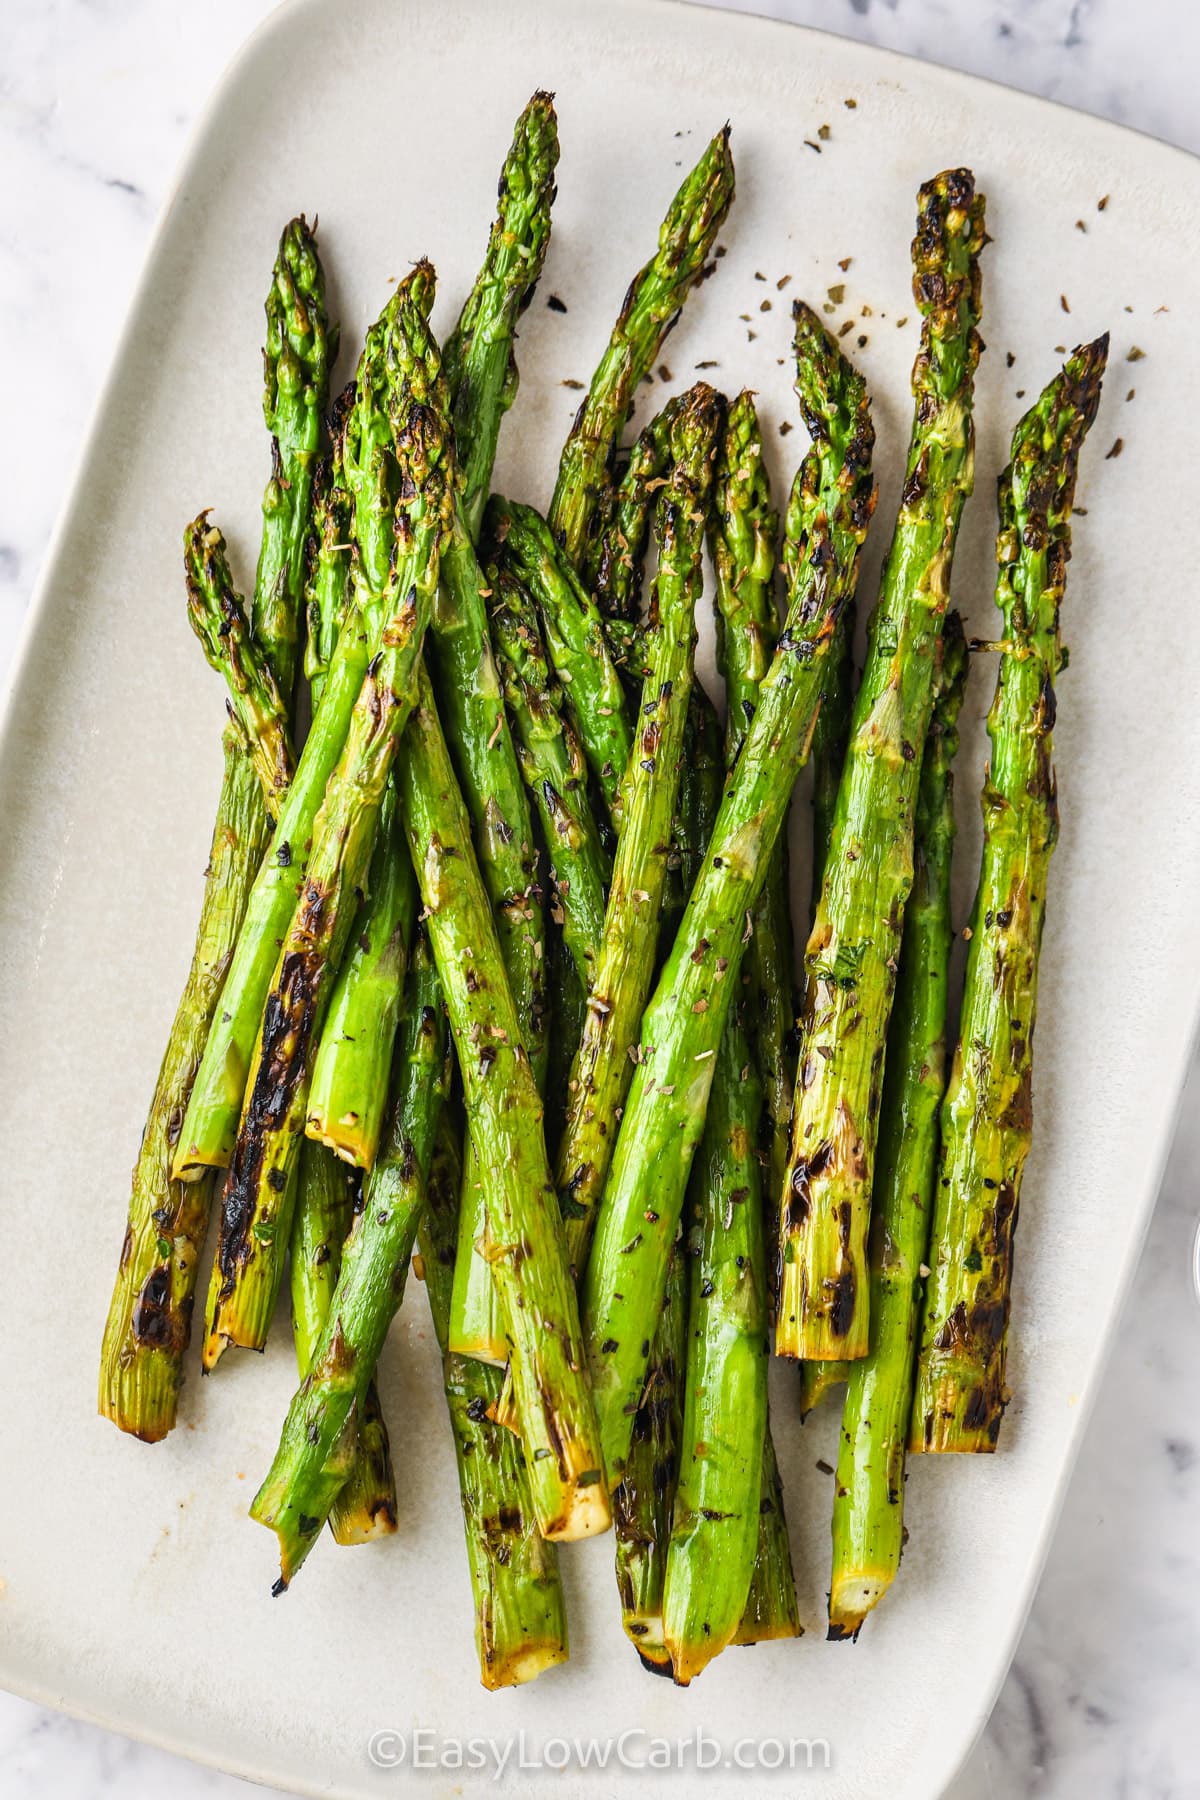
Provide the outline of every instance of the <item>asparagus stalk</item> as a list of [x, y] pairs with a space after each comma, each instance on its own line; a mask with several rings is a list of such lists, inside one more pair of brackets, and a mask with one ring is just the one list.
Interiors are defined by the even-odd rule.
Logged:
[[761, 1168], [754, 1153], [763, 1093], [736, 1010], [730, 1014], [717, 1055], [696, 1182], [698, 1221], [687, 1242], [692, 1250], [684, 1424], [675, 1517], [668, 1556], [664, 1608], [664, 1634], [675, 1682], [686, 1685], [733, 1640], [747, 1604], [759, 1535], [761, 1484], [767, 1416], [767, 1316]]
[[567, 1120], [559, 1148], [556, 1173], [569, 1261], [578, 1274], [584, 1268], [594, 1221], [633, 1068], [631, 1056], [655, 967], [659, 916], [665, 884], [693, 668], [695, 606], [702, 587], [704, 530], [721, 414], [719, 399], [709, 387], [698, 383], [672, 431], [673, 466], [655, 512], [659, 565], [651, 602], [647, 669], [638, 716], [639, 733], [622, 796], [623, 820], [599, 952], [588, 997], [584, 1029], [571, 1074]]
[[363, 1170], [373, 1167], [381, 1138], [388, 1091], [388, 1075], [402, 994], [406, 943], [411, 936], [416, 891], [391, 783], [384, 791], [365, 899], [356, 916], [350, 951], [339, 970], [315, 1057], [305, 1131], [345, 1161]]
[[[430, 664], [437, 696], [472, 826], [480, 870], [497, 919], [501, 949], [523, 1037], [540, 1085], [545, 1073], [544, 924], [532, 821], [489, 634], [487, 588], [474, 549], [490, 482], [501, 418], [516, 395], [515, 327], [536, 286], [548, 247], [558, 145], [556, 120], [550, 96], [538, 92], [522, 115], [500, 179], [500, 207], [484, 263], [446, 353], [456, 439], [463, 457], [464, 484], [443, 566], [443, 580], [434, 614]], [[454, 1347], [481, 1356], [504, 1357], [504, 1325], [487, 1271], [464, 1253], [451, 1332]], [[468, 1146], [461, 1227], [467, 1247], [483, 1234], [482, 1195], [474, 1151]]]
[[852, 608], [842, 620], [831, 660], [831, 674], [824, 703], [815, 728], [811, 759], [813, 767], [812, 810], [812, 911], [815, 916], [822, 892], [840, 784], [850, 738], [854, 691], [851, 649], [856, 625]]
[[602, 936], [608, 861], [588, 802], [586, 761], [577, 735], [565, 711], [561, 689], [549, 665], [534, 605], [520, 583], [497, 561], [488, 564], [492, 632], [510, 718], [516, 735], [522, 774], [538, 813], [549, 854], [563, 937], [586, 992]]
[[[185, 1185], [172, 1172], [181, 1124], [270, 831], [257, 778], [243, 735], [231, 723], [223, 738], [224, 770], [192, 962], [168, 1039], [133, 1172], [126, 1230], [102, 1345], [98, 1410], [123, 1430], [153, 1442], [164, 1437], [176, 1421], [183, 1356], [189, 1340], [199, 1257], [207, 1227], [213, 1184], [210, 1176]], [[304, 575], [287, 555], [307, 531], [309, 458], [326, 400], [331, 336], [315, 239], [301, 218], [284, 231], [268, 297], [266, 423], [272, 435], [273, 471], [264, 502], [264, 532], [252, 616], [253, 630], [283, 693], [290, 692], [294, 625], [286, 613]]]
[[466, 529], [472, 541], [478, 540], [503, 417], [516, 397], [518, 377], [513, 349], [516, 321], [530, 302], [543, 268], [549, 243], [559, 145], [553, 96], [538, 90], [520, 115], [499, 182], [499, 205], [482, 267], [445, 350], [445, 366], [452, 397], [453, 424], [462, 477], [462, 508]]
[[[638, 1061], [607, 1183], [584, 1288], [585, 1337], [609, 1477], [619, 1481], [628, 1452], [631, 1417], [644, 1376], [648, 1344], [661, 1307], [667, 1250], [677, 1230], [691, 1162], [701, 1134], [715, 1059], [759, 897], [819, 704], [825, 659], [838, 614], [853, 589], [875, 492], [869, 470], [873, 439], [865, 385], [808, 308], [798, 309], [803, 406], [815, 442], [805, 462], [808, 505], [803, 517], [807, 543], [783, 632], [676, 939], [644, 1016]], [[654, 1208], [647, 1208], [647, 1171], [653, 1171]]]
[[1032, 1050], [1047, 877], [1059, 826], [1052, 757], [1056, 679], [1066, 660], [1058, 630], [1080, 449], [1097, 412], [1108, 344], [1106, 336], [1076, 350], [1016, 428], [1010, 465], [1000, 479], [997, 602], [1005, 621], [999, 675], [988, 722], [993, 755], [983, 790], [984, 839], [956, 1054], [941, 1119], [942, 1142], [913, 1414], [912, 1445], [916, 1450], [986, 1452], [994, 1449], [1007, 1399], [1005, 1363], [1013, 1248], [1022, 1177], [1032, 1135]]
[[365, 1185], [364, 1202], [345, 1245], [338, 1278], [304, 1376], [290, 1406], [273, 1463], [252, 1504], [251, 1516], [276, 1532], [280, 1548], [280, 1592], [288, 1586], [305, 1559], [349, 1476], [355, 1443], [354, 1430], [389, 1327], [401, 1302], [425, 1193], [425, 1182], [447, 1085], [447, 1036], [434, 967], [424, 938], [419, 934], [414, 944], [404, 1015], [395, 1043], [391, 1112], [386, 1143]]
[[753, 1576], [746, 1604], [732, 1642], [740, 1646], [802, 1635], [780, 1476], [768, 1420], [762, 1468], [758, 1536]]
[[352, 600], [352, 561], [353, 501], [346, 483], [343, 461], [344, 442], [349, 417], [354, 404], [356, 383], [351, 381], [333, 404], [330, 420], [330, 444], [327, 454], [319, 459], [314, 476], [313, 527], [308, 548], [305, 599], [307, 622], [303, 668], [309, 681], [313, 710], [317, 709], [336, 645]]
[[175, 1426], [184, 1355], [189, 1341], [199, 1261], [208, 1223], [213, 1183], [208, 1171], [200, 1181], [182, 1182], [168, 1174], [183, 1110], [197, 1069], [254, 878], [270, 834], [258, 776], [240, 729], [231, 721], [223, 736], [224, 771], [191, 966], [171, 1029], [133, 1171], [128, 1220], [101, 1350], [98, 1409], [120, 1429], [151, 1443], [162, 1439]]
[[226, 1167], [232, 1155], [260, 1026], [283, 940], [304, 884], [306, 858], [326, 786], [342, 752], [367, 669], [377, 651], [395, 594], [394, 458], [387, 400], [390, 379], [385, 351], [401, 311], [429, 309], [433, 293], [432, 270], [423, 262], [399, 285], [368, 336], [359, 367], [354, 408], [348, 420], [342, 463], [355, 510], [354, 605], [339, 635], [317, 710], [278, 821], [273, 852], [259, 867], [223, 990], [221, 1010], [213, 1020], [174, 1154], [173, 1175], [181, 1179], [197, 1179], [206, 1167]]
[[[328, 1149], [312, 1141], [305, 1141], [301, 1150], [298, 1197], [289, 1264], [294, 1339], [300, 1376], [308, 1374], [339, 1278], [343, 1247], [357, 1206], [361, 1204], [356, 1177]], [[331, 1533], [340, 1545], [354, 1545], [396, 1532], [397, 1498], [386, 1427], [373, 1381], [367, 1388], [353, 1425], [357, 1440], [349, 1475], [329, 1514]]]
[[281, 694], [268, 660], [252, 638], [243, 602], [234, 587], [222, 534], [210, 524], [207, 510], [186, 528], [184, 539], [186, 589], [190, 622], [211, 667], [225, 677], [234, 714], [242, 728], [270, 815], [275, 818], [293, 775], [294, 763], [288, 724], [288, 707]]
[[545, 1148], [541, 1103], [502, 960], [497, 933], [471, 841], [469, 822], [424, 671], [398, 767], [402, 812], [463, 1079], [467, 1116], [485, 1200], [484, 1259], [490, 1263], [509, 1330], [517, 1410], [529, 1465], [535, 1518], [544, 1536], [570, 1538], [604, 1530], [610, 1521], [594, 1411], [586, 1377], [576, 1298], [565, 1260], [562, 1229]]
[[442, 550], [450, 531], [454, 474], [439, 354], [426, 320], [426, 298], [416, 293], [395, 312], [387, 345], [391, 391], [389, 399], [400, 496], [395, 511], [396, 554], [385, 604], [389, 619], [352, 713], [346, 742], [317, 817], [302, 892], [282, 946], [248, 1086], [242, 1122], [226, 1182], [209, 1298], [203, 1364], [211, 1370], [229, 1344], [263, 1348], [278, 1290], [294, 1205], [300, 1134], [306, 1117], [314, 1039], [318, 1036], [374, 844], [382, 797], [414, 695], [413, 681], [436, 591]]
[[551, 531], [573, 568], [583, 563], [592, 521], [609, 458], [626, 424], [637, 386], [652, 365], [691, 288], [703, 277], [718, 232], [734, 196], [734, 171], [727, 126], [717, 134], [678, 191], [660, 229], [657, 252], [632, 280], [602, 357], [564, 445], [548, 520]]
[[959, 518], [973, 481], [972, 390], [979, 349], [979, 253], [984, 241], [984, 203], [968, 170], [951, 170], [921, 188], [913, 252], [915, 300], [923, 316], [921, 346], [912, 375], [916, 406], [901, 507], [885, 570], [839, 793], [822, 892], [806, 954], [807, 977], [789, 1167], [780, 1202], [781, 1277], [776, 1334], [777, 1353], [801, 1358], [859, 1358], [869, 1351], [866, 1246], [886, 1036], [906, 900], [912, 879], [912, 821]]
[[548, 991], [550, 995], [547, 1072], [545, 1087], [545, 1136], [552, 1167], [556, 1166], [558, 1151], [567, 1111], [571, 1070], [583, 1029], [586, 1005], [586, 988], [558, 929], [547, 933]]
[[922, 1267], [927, 1253], [938, 1143], [938, 1113], [945, 1085], [947, 992], [952, 939], [950, 882], [954, 829], [952, 765], [967, 665], [961, 625], [954, 612], [948, 614], [942, 644], [942, 667], [923, 759], [914, 826], [914, 883], [906, 911], [882, 1102], [871, 1245], [871, 1352], [848, 1366], [833, 1513], [833, 1561], [829, 1605], [829, 1636], [834, 1639], [856, 1636], [868, 1611], [883, 1597], [898, 1571], [903, 1541], [904, 1457], [912, 1399]]
[[650, 1672], [667, 1674], [671, 1671], [663, 1627], [663, 1597], [683, 1430], [684, 1371], [688, 1328], [688, 1277], [686, 1256], [678, 1246], [671, 1254], [663, 1306], [651, 1348], [649, 1372], [633, 1424], [629, 1457], [624, 1477], [613, 1493], [616, 1574], [624, 1629]]
[[533, 508], [492, 496], [485, 526], [505, 565], [535, 599], [543, 619], [546, 645], [576, 730], [613, 822], [621, 817], [621, 787], [634, 739], [626, 714], [624, 690], [597, 605], [560, 552], [547, 525]]
[[[759, 1140], [764, 1095], [740, 1013], [759, 1008], [760, 997], [744, 973], [742, 997], [728, 1017], [717, 1055], [699, 1160], [692, 1173], [691, 1263], [685, 1422], [675, 1517], [667, 1563], [665, 1633], [675, 1680], [685, 1686], [733, 1640], [747, 1607], [760, 1535], [760, 1500], [767, 1436], [767, 1278]], [[717, 575], [717, 656], [727, 693], [726, 762], [735, 767], [774, 645], [772, 579], [776, 521], [770, 513], [758, 423], [751, 396], [742, 394], [728, 411], [708, 531]]]
[[568, 1659], [567, 1625], [554, 1545], [538, 1532], [523, 1450], [517, 1437], [488, 1418], [502, 1383], [501, 1371], [449, 1351], [448, 1337], [461, 1172], [456, 1140], [444, 1118], [427, 1187], [428, 1201], [420, 1225], [421, 1262], [435, 1328], [443, 1356], [444, 1384], [453, 1432], [475, 1616], [475, 1636], [483, 1685], [493, 1690], [529, 1681], [547, 1669]]
[[[757, 707], [759, 691], [775, 647], [778, 624], [774, 595], [778, 517], [771, 508], [760, 427], [752, 395], [745, 391], [730, 406], [709, 533], [715, 572], [719, 647], [727, 690], [727, 753], [732, 764]], [[764, 1085], [766, 1143], [773, 1196], [781, 1184], [786, 1166], [794, 1074], [793, 1040], [796, 1009], [785, 831], [781, 833], [754, 916], [747, 961], [753, 1001], [748, 1026]], [[813, 756], [829, 701], [828, 684], [814, 731]], [[803, 536], [798, 524], [786, 537], [793, 555]]]
[[255, 588], [255, 633], [268, 655], [281, 693], [290, 696], [295, 673], [306, 569], [306, 546], [312, 519], [312, 489], [338, 336], [326, 313], [323, 272], [313, 230], [302, 215], [290, 221], [282, 235], [266, 305], [267, 335], [264, 350], [264, 416], [273, 445], [273, 468], [262, 501], [263, 530]]
[[655, 494], [664, 479], [670, 456], [670, 434], [672, 422], [683, 396], [670, 400], [642, 431], [631, 450], [627, 464], [602, 520], [598, 518], [589, 546], [584, 578], [587, 589], [593, 593], [603, 618], [610, 647], [627, 683], [637, 680], [643, 659], [639, 654], [642, 573], [649, 537]]
[[[342, 1251], [356, 1205], [361, 1205], [361, 1185], [325, 1146], [308, 1140], [301, 1146], [297, 1197], [290, 1252], [293, 1333], [301, 1377], [308, 1372], [340, 1272]], [[332, 656], [351, 601], [353, 504], [344, 480], [343, 445], [347, 420], [355, 398], [355, 382], [346, 385], [330, 413], [330, 451], [319, 462], [314, 484], [314, 528], [310, 539], [306, 595], [307, 617], [304, 663], [313, 709], [318, 706]], [[357, 1445], [349, 1475], [330, 1512], [330, 1527], [336, 1542], [348, 1546], [395, 1533], [398, 1502], [387, 1431], [373, 1381], [356, 1416]], [[340, 979], [330, 1006], [333, 1022], [340, 1021]], [[364, 934], [360, 922], [359, 947], [351, 961], [357, 961]], [[390, 1059], [391, 1037], [381, 1052]], [[400, 986], [403, 969], [396, 969], [396, 985]], [[403, 940], [406, 954], [411, 919]], [[373, 858], [372, 885], [377, 880]]]

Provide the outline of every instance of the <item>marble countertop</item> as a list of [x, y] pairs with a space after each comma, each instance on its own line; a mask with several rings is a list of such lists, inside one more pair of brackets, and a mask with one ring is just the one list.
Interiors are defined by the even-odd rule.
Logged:
[[[1031, 1615], [990, 1724], [953, 1792], [954, 1800], [1033, 1795], [1100, 1800], [1164, 1800], [1197, 1792], [1192, 1708], [1200, 1672], [1200, 1542], [1200, 1453], [1192, 1381], [1200, 1340], [1200, 1311], [1190, 1290], [1189, 1253], [1200, 1197], [1200, 1073], [1193, 1073], [1162, 1192]], [[8, 665], [78, 445], [187, 136], [232, 53], [271, 7], [271, 0], [206, 0], [203, 9], [138, 0], [6, 0], [0, 34], [0, 156], [7, 176], [0, 198], [0, 362], [8, 406], [10, 452], [0, 493], [0, 680]], [[735, 9], [775, 14], [968, 70], [1106, 116], [1200, 152], [1195, 89], [1200, 20], [1171, 0], [849, 0], [730, 0]], [[248, 1793], [244, 1784], [0, 1693], [0, 1790], [8, 1800], [121, 1793], [122, 1800], [148, 1800], [167, 1787], [181, 1800]]]

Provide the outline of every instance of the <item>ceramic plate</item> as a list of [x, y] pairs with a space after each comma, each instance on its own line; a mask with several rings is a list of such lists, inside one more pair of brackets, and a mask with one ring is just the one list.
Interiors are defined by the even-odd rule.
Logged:
[[[46, 571], [8, 710], [0, 764], [6, 854], [0, 867], [0, 1092], [4, 1097], [0, 1681], [15, 1690], [246, 1775], [311, 1794], [487, 1793], [491, 1768], [455, 1769], [448, 1739], [526, 1735], [500, 1784], [560, 1795], [651, 1792], [650, 1738], [709, 1734], [707, 1793], [933, 1796], [947, 1783], [985, 1717], [1017, 1635], [1157, 1183], [1200, 999], [1200, 645], [1194, 594], [1200, 531], [1194, 500], [1200, 183], [1195, 162], [1148, 140], [982, 83], [791, 27], [663, 3], [537, 4], [535, 0], [300, 0], [277, 13], [238, 59], [197, 138], [155, 245]], [[726, 117], [733, 122], [739, 193], [717, 274], [689, 303], [639, 415], [713, 359], [720, 384], [759, 391], [779, 494], [804, 445], [789, 384], [791, 298], [831, 305], [874, 389], [882, 494], [861, 593], [871, 596], [898, 494], [916, 330], [907, 257], [918, 183], [942, 166], [969, 162], [989, 196], [977, 483], [955, 564], [955, 596], [975, 634], [991, 631], [993, 486], [1015, 418], [1073, 342], [1111, 327], [1113, 362], [1083, 476], [1065, 620], [1073, 657], [1060, 689], [1061, 846], [1054, 864], [1037, 1053], [1037, 1127], [1020, 1228], [1011, 1371], [1016, 1396], [995, 1458], [916, 1462], [908, 1492], [909, 1547], [900, 1583], [852, 1648], [822, 1641], [835, 1415], [798, 1426], [791, 1379], [774, 1396], [807, 1637], [722, 1657], [689, 1693], [645, 1676], [621, 1635], [606, 1541], [567, 1553], [572, 1663], [525, 1690], [489, 1697], [478, 1685], [451, 1451], [423, 1294], [415, 1287], [392, 1336], [381, 1381], [404, 1501], [401, 1534], [386, 1545], [340, 1552], [327, 1539], [286, 1598], [271, 1600], [274, 1540], [245, 1518], [295, 1380], [285, 1320], [265, 1358], [230, 1356], [208, 1382], [189, 1374], [178, 1431], [155, 1449], [122, 1438], [95, 1414], [96, 1361], [139, 1129], [189, 955], [218, 780], [222, 694], [190, 635], [181, 598], [181, 527], [211, 504], [249, 581], [266, 460], [259, 406], [263, 290], [282, 221], [315, 212], [349, 360], [394, 277], [425, 252], [440, 269], [439, 324], [452, 321], [482, 252], [511, 121], [536, 86], [557, 90], [563, 148], [551, 258], [519, 344], [523, 386], [502, 438], [497, 486], [544, 503], [576, 395], [683, 170]], [[972, 892], [990, 664], [977, 666], [960, 762], [960, 919]], [[632, 1731], [604, 1775], [567, 1767], [553, 1738], [611, 1740]], [[419, 1728], [452, 1766], [415, 1770], [408, 1736], [370, 1761], [372, 1733]], [[740, 1739], [783, 1741], [783, 1771], [737, 1769], [733, 1745]], [[787, 1740], [817, 1739], [814, 1772], [788, 1772]]]

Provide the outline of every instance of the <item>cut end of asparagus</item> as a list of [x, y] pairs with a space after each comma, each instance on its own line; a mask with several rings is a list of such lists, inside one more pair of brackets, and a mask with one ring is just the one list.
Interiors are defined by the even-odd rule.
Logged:
[[[539, 1527], [542, 1536], [551, 1541], [572, 1541], [602, 1534], [611, 1527], [612, 1517], [607, 1489], [599, 1469], [581, 1472], [563, 1491], [561, 1508], [556, 1518], [544, 1520], [539, 1517]], [[535, 1474], [534, 1485], [536, 1498], [537, 1486]]]
[[377, 1505], [370, 1506], [359, 1503], [344, 1507], [336, 1502], [330, 1514], [330, 1528], [335, 1541], [339, 1546], [350, 1547], [393, 1536], [397, 1533], [398, 1525], [396, 1514], [390, 1502], [382, 1499]]
[[368, 1141], [359, 1128], [361, 1121], [357, 1115], [331, 1121], [322, 1114], [310, 1112], [306, 1121], [305, 1136], [329, 1150], [342, 1161], [354, 1168], [369, 1170], [372, 1165], [374, 1146]]
[[100, 1416], [109, 1420], [122, 1432], [147, 1443], [161, 1442], [176, 1424], [179, 1382], [177, 1366], [169, 1358], [144, 1352], [134, 1355], [127, 1370], [118, 1369], [113, 1380], [107, 1367], [103, 1368], [97, 1409]]
[[496, 1658], [491, 1664], [481, 1663], [481, 1681], [486, 1690], [492, 1691], [524, 1684], [535, 1679], [548, 1669], [566, 1663], [569, 1653], [565, 1638], [540, 1640], [527, 1639], [512, 1654]]
[[669, 1677], [672, 1672], [664, 1634], [664, 1625], [661, 1609], [651, 1613], [639, 1610], [623, 1612], [622, 1623], [624, 1631], [636, 1650], [643, 1666], [649, 1672]]
[[844, 1361], [830, 1362], [805, 1361], [800, 1365], [799, 1409], [802, 1421], [836, 1388], [848, 1379], [848, 1367]]
[[670, 1672], [676, 1686], [686, 1687], [703, 1673], [709, 1664], [727, 1647], [728, 1639], [719, 1641], [709, 1638], [685, 1643], [676, 1643], [669, 1646], [669, 1669], [661, 1672]]
[[855, 1640], [868, 1614], [886, 1594], [894, 1579], [894, 1571], [884, 1568], [836, 1572], [830, 1594], [827, 1637], [829, 1641]]

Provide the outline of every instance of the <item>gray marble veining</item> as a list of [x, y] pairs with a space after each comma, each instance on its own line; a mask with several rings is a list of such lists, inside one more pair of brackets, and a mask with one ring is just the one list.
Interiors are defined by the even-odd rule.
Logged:
[[[1191, 1382], [1200, 1349], [1200, 1313], [1189, 1285], [1189, 1251], [1200, 1195], [1200, 1078], [1193, 1077], [1155, 1217], [1030, 1618], [990, 1724], [954, 1791], [954, 1800], [1044, 1796], [1051, 1800], [1182, 1800], [1198, 1792], [1192, 1715], [1200, 1676], [1200, 1546], [1200, 1441]], [[70, 469], [184, 142], [230, 55], [270, 8], [268, 0], [205, 0], [204, 6], [164, 6], [151, 0], [6, 0], [0, 34], [0, 357], [9, 425], [0, 507], [0, 679], [8, 665]], [[1200, 149], [1195, 93], [1200, 18], [1176, 0], [855, 0], [729, 0], [735, 10], [770, 13], [969, 70]], [[0, 1694], [0, 1792], [9, 1800], [117, 1795], [142, 1800], [168, 1789], [181, 1800], [249, 1793], [242, 1783]]]

